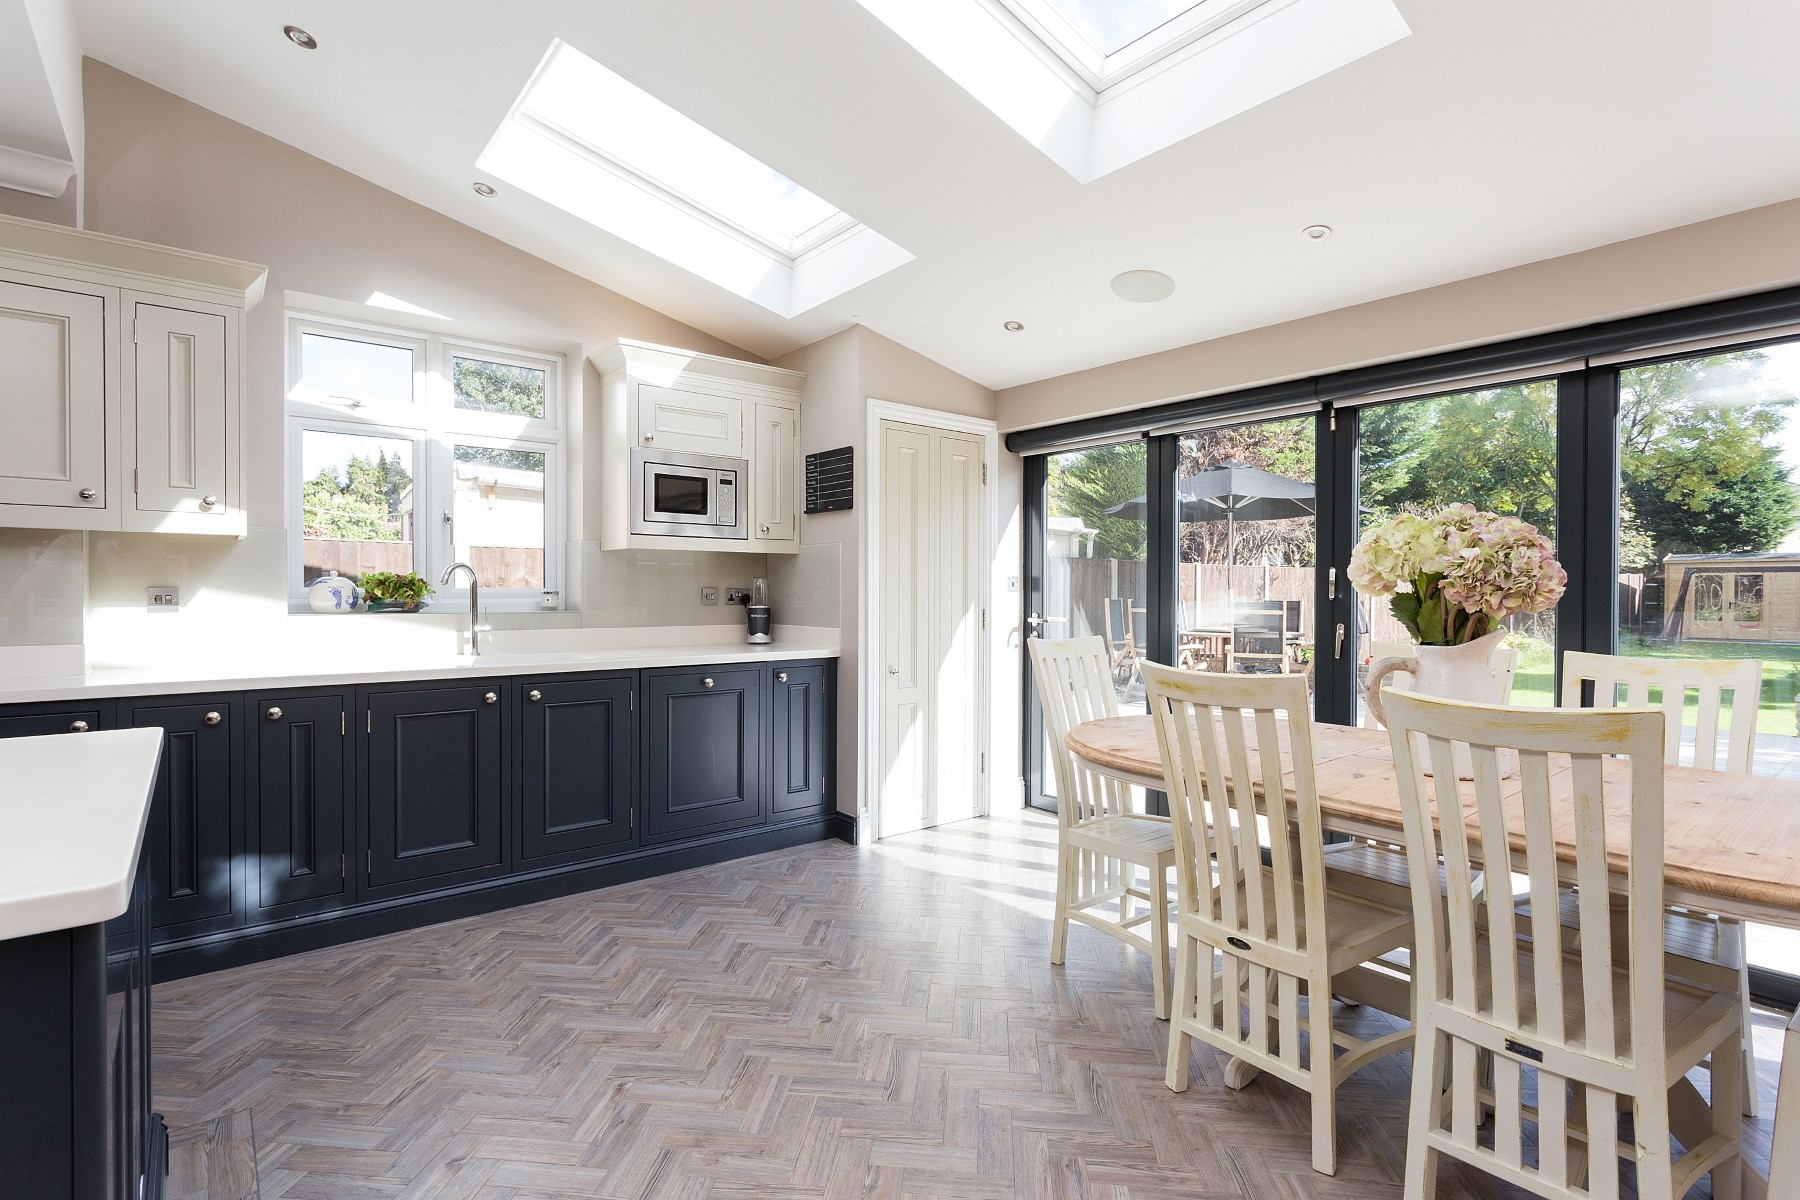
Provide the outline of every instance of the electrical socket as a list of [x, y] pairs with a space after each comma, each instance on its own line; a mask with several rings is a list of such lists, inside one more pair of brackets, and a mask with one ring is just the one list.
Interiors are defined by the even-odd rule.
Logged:
[[726, 602], [730, 604], [748, 605], [750, 598], [750, 593], [748, 589], [729, 588], [726, 592]]
[[147, 588], [147, 610], [151, 612], [173, 612], [180, 609], [179, 588], [164, 586]]
[[701, 605], [706, 606], [716, 606], [719, 602], [719, 588], [715, 586], [706, 586], [701, 589]]

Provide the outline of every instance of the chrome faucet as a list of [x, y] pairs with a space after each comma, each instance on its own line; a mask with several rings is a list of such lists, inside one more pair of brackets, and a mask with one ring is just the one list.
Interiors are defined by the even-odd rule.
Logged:
[[472, 566], [463, 562], [455, 562], [444, 571], [440, 581], [440, 586], [450, 586], [453, 575], [459, 570], [468, 572], [469, 581], [469, 653], [471, 657], [478, 657], [480, 653], [480, 632], [478, 599], [479, 587], [477, 574]]

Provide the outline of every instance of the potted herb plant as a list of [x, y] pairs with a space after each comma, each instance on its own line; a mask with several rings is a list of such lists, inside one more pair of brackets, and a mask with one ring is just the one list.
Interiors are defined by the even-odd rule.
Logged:
[[387, 611], [416, 612], [425, 606], [427, 597], [435, 590], [424, 578], [415, 573], [399, 573], [373, 570], [364, 574], [359, 581], [363, 591], [365, 605], [368, 611]]

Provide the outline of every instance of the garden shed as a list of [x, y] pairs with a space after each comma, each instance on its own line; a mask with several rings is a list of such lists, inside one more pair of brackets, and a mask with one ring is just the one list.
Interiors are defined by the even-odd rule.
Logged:
[[1671, 640], [1718, 640], [1783, 643], [1800, 643], [1800, 554], [1780, 552], [1709, 555], [1701, 554], [1670, 554], [1663, 562], [1668, 618], [1665, 635]]

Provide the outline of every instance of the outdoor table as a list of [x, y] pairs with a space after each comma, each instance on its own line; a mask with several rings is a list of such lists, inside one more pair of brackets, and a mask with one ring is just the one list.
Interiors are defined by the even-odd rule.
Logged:
[[[1800, 782], [1669, 765], [1665, 770], [1665, 900], [1669, 903], [1747, 921], [1800, 929]], [[1314, 730], [1316, 777], [1323, 827], [1329, 831], [1401, 844], [1404, 838], [1397, 777], [1387, 732], [1319, 723]], [[1111, 778], [1156, 791], [1166, 788], [1154, 728], [1147, 715], [1090, 720], [1069, 732], [1066, 745], [1088, 767]], [[1777, 1165], [1800, 1139], [1800, 1115], [1791, 1099], [1800, 1093], [1800, 1062], [1786, 1054], [1774, 1136]], [[1746, 1162], [1744, 1166], [1744, 1200], [1800, 1200], [1800, 1178], [1777, 1169], [1773, 1185]], [[1710, 1119], [1699, 1093], [1685, 1079], [1672, 1096], [1671, 1115], [1679, 1138], [1683, 1129], [1706, 1130]], [[1629, 825], [1622, 812], [1607, 827], [1621, 845], [1611, 856], [1623, 868], [1623, 840]], [[1559, 856], [1573, 860], [1573, 841], [1559, 824]], [[1622, 773], [1630, 766], [1621, 759], [1609, 768]]]

